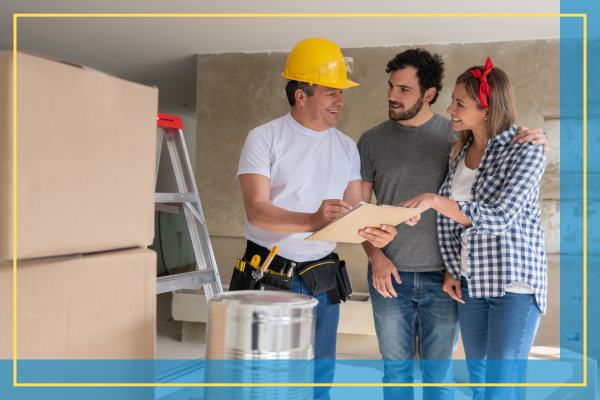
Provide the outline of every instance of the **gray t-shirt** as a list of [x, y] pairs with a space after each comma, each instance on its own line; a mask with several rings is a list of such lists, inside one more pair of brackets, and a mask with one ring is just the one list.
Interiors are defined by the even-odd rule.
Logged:
[[[436, 114], [429, 121], [418, 127], [404, 127], [390, 119], [364, 133], [359, 140], [358, 145], [361, 161], [361, 176], [364, 181], [372, 183], [378, 204], [395, 205], [424, 193], [433, 193], [437, 194], [448, 173], [449, 154], [452, 146], [451, 142], [457, 135], [451, 128], [451, 121]], [[438, 242], [436, 217], [436, 211], [431, 209], [424, 212], [419, 222], [413, 227], [403, 224], [397, 225], [398, 233], [394, 240], [382, 249], [384, 253], [401, 272], [425, 272], [445, 269]]]

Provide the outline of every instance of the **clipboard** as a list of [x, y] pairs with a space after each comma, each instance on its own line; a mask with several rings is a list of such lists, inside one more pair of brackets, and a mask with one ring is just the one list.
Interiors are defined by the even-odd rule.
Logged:
[[422, 209], [382, 205], [376, 205], [362, 202], [345, 214], [330, 223], [318, 231], [303, 240], [334, 242], [351, 243], [361, 243], [366, 240], [358, 234], [358, 230], [369, 227], [379, 228], [383, 224], [395, 226], [423, 212]]

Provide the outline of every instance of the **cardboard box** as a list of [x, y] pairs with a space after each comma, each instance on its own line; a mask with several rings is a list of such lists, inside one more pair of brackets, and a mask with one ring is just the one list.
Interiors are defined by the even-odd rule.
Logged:
[[[133, 249], [77, 257], [17, 263], [17, 359], [154, 359], [156, 338], [156, 252], [145, 249]], [[0, 359], [13, 359], [13, 267], [8, 265], [0, 265]]]
[[[31, 54], [18, 52], [17, 60], [17, 260], [102, 251], [150, 245], [153, 241], [156, 140], [156, 118], [158, 103], [158, 89], [126, 81], [72, 64]], [[0, 262], [13, 259], [13, 51], [0, 52]]]

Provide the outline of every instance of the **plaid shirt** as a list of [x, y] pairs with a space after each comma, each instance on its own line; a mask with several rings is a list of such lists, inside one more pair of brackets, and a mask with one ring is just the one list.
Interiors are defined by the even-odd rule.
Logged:
[[[512, 138], [516, 135], [517, 127], [513, 126], [489, 141], [478, 170], [471, 192], [471, 201], [458, 201], [461, 212], [472, 221], [472, 227], [466, 227], [438, 213], [438, 236], [443, 259], [448, 270], [455, 279], [461, 278], [460, 267], [461, 236], [467, 236], [467, 277], [469, 296], [477, 298], [504, 296], [506, 284], [517, 281], [523, 281], [529, 284], [534, 291], [538, 306], [545, 315], [546, 309], [547, 283], [547, 262], [544, 246], [544, 233], [540, 222], [539, 189], [546, 162], [545, 154], [541, 146], [513, 143]], [[450, 166], [448, 175], [438, 194], [451, 199], [452, 181], [458, 165], [472, 141], [472, 136]]]

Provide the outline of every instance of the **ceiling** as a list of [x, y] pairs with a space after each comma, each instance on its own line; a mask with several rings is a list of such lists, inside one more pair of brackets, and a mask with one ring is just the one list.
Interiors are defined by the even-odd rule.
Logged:
[[[78, 63], [130, 80], [158, 86], [161, 91], [161, 108], [193, 117], [195, 100], [196, 54], [238, 52], [258, 52], [289, 51], [295, 43], [308, 37], [323, 37], [333, 41], [343, 48], [443, 43], [459, 43], [554, 38], [560, 35], [559, 18], [490, 18], [324, 17], [182, 17], [178, 18], [156, 17], [135, 18], [129, 17], [28, 17], [17, 19], [18, 47]], [[506, 0], [499, 2], [465, 0], [458, 2], [443, 0], [416, 1], [392, 0], [303, 1], [295, 4], [266, 0], [243, 1], [151, 0], [106, 0], [98, 1], [62, 0], [0, 0], [0, 50], [12, 48], [12, 14], [17, 13], [108, 13], [186, 13], [324, 13], [406, 13], [560, 13], [560, 0]]]

